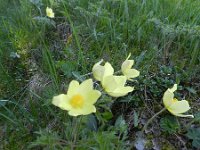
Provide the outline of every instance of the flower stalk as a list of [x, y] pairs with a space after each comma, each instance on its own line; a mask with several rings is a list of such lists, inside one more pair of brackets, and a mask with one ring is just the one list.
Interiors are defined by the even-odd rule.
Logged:
[[73, 136], [72, 139], [71, 146], [71, 150], [74, 150], [76, 146], [77, 137], [79, 132], [79, 128], [81, 124], [82, 118], [82, 116], [78, 117], [74, 117], [73, 120], [72, 129], [73, 127], [72, 136]]
[[165, 107], [151, 117], [147, 122], [143, 128], [142, 131], [142, 133], [146, 130], [148, 126], [154, 119], [155, 118], [167, 109]]

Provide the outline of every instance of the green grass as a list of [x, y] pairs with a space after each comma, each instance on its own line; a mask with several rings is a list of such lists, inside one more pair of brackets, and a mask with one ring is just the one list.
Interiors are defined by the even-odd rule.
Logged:
[[[62, 0], [58, 1], [48, 0], [26, 0], [8, 1], [0, 0], [0, 100], [10, 100], [0, 102], [0, 149], [40, 149], [44, 148], [51, 149], [67, 149], [74, 144], [72, 140], [77, 133], [78, 138], [75, 144], [76, 149], [129, 149], [135, 145], [137, 131], [140, 131], [149, 117], [158, 112], [162, 105], [162, 96], [164, 91], [175, 83], [179, 84], [178, 98], [187, 98], [193, 109], [189, 112], [195, 114], [199, 111], [200, 71], [200, 44], [199, 40], [200, 34], [200, 2], [196, 0], [192, 1], [182, 0], [109, 0], [80, 0]], [[65, 92], [71, 79], [82, 80], [89, 76], [80, 76], [91, 72], [93, 64], [102, 59], [111, 62], [116, 71], [130, 52], [135, 62], [136, 69], [140, 70], [141, 75], [134, 84], [136, 90], [128, 96], [117, 99], [110, 107], [105, 103], [112, 101], [111, 97], [105, 96], [96, 115], [85, 116], [77, 131], [73, 129], [75, 121], [66, 112], [56, 108], [51, 104], [52, 96]], [[170, 130], [170, 122], [166, 116], [168, 112], [162, 114], [165, 129], [159, 128], [161, 138], [160, 145], [177, 149], [183, 146], [192, 149], [192, 143], [185, 135], [191, 126], [199, 128], [199, 120], [193, 120], [182, 118], [177, 118], [182, 127], [173, 133], [174, 137], [169, 137]], [[50, 19], [45, 17], [45, 10], [48, 5], [54, 10], [56, 18]], [[152, 140], [159, 138], [150, 133], [146, 137], [151, 149]], [[159, 125], [151, 126], [153, 134]], [[19, 54], [21, 58], [11, 55], [15, 53]], [[160, 118], [153, 122], [159, 124]], [[72, 33], [68, 32], [69, 25]], [[63, 27], [64, 31], [58, 28]], [[151, 111], [147, 112], [149, 107]]]

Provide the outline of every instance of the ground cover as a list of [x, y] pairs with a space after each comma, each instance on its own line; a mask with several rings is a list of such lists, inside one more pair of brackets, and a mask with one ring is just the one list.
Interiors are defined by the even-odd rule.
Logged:
[[[200, 116], [199, 111], [200, 107], [200, 53], [199, 49], [200, 23], [200, 1], [174, 0], [142, 0], [103, 0], [99, 1], [93, 0], [10, 0], [6, 1], [0, 0], [0, 109], [0, 149], [7, 149], [88, 149], [99, 149], [103, 150], [118, 149], [198, 149], [200, 145]], [[67, 91], [71, 80], [83, 81], [89, 78], [94, 78], [91, 73], [93, 65], [102, 59], [111, 63], [114, 69], [118, 71], [130, 52], [132, 54], [130, 58], [135, 61], [134, 68], [140, 71], [140, 75], [131, 82], [127, 81], [129, 86], [134, 86], [134, 90], [124, 97], [114, 98], [106, 94], [101, 97], [101, 101], [97, 101], [97, 112], [92, 114], [80, 117], [71, 117], [67, 112], [56, 107], [52, 103], [53, 97]], [[191, 108], [187, 114], [193, 114], [195, 118], [183, 118], [172, 115], [169, 111], [165, 111], [155, 118], [141, 134], [142, 129], [151, 117], [161, 110], [164, 106], [162, 98], [165, 91], [176, 83], [179, 89], [174, 92], [177, 99], [187, 99]], [[52, 19], [46, 15], [46, 7], [52, 8], [56, 16]]]

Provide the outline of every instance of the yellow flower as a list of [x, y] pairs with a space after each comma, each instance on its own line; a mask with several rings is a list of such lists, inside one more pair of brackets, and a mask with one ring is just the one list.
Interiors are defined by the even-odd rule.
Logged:
[[131, 78], [135, 78], [135, 77], [139, 76], [140, 72], [139, 71], [135, 69], [131, 69], [134, 63], [134, 60], [127, 60], [130, 58], [131, 54], [129, 54], [127, 58], [122, 64], [121, 69], [122, 73], [126, 76], [128, 80], [131, 80]]
[[187, 115], [181, 114], [189, 110], [190, 108], [188, 101], [184, 100], [179, 101], [175, 98], [174, 97], [174, 93], [177, 89], [177, 84], [174, 84], [173, 88], [171, 88], [167, 89], [167, 90], [164, 94], [163, 98], [163, 102], [165, 106], [168, 110], [170, 112], [174, 115], [176, 116], [183, 117], [192, 117], [192, 118], [195, 116], [191, 115]]
[[118, 76], [108, 75], [110, 76], [105, 76], [102, 81], [101, 83], [103, 88], [104, 88], [104, 89], [108, 94], [109, 95], [115, 97], [119, 97], [127, 95], [128, 93], [133, 91], [134, 89], [134, 88], [129, 86], [125, 86], [126, 81], [126, 77], [124, 76]]
[[107, 61], [103, 67], [102, 65], [100, 64], [104, 61], [102, 60], [98, 62], [93, 66], [92, 70], [94, 78], [98, 81], [102, 81], [102, 79], [106, 76], [113, 75], [114, 71], [114, 70], [110, 63], [108, 62]]
[[48, 7], [46, 9], [46, 15], [51, 18], [54, 18], [54, 13], [52, 9]]
[[86, 80], [80, 84], [76, 81], [74, 80], [70, 82], [67, 94], [61, 94], [57, 96], [54, 96], [53, 99], [52, 103], [56, 106], [60, 107], [61, 109], [69, 111], [68, 113], [72, 116], [85, 115], [95, 112], [96, 112], [96, 108], [95, 108], [94, 104], [101, 95], [101, 94], [98, 90], [94, 90], [93, 88], [93, 84], [92, 79], [87, 79], [89, 80]]

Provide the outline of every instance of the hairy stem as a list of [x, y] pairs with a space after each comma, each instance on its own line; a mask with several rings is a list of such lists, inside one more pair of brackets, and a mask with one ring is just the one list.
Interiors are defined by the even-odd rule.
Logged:
[[147, 129], [148, 125], [152, 122], [154, 118], [161, 114], [162, 112], [166, 110], [165, 106], [164, 108], [155, 114], [149, 119], [145, 125], [142, 130], [142, 133]]
[[71, 150], [74, 150], [75, 148], [77, 138], [78, 134], [79, 127], [81, 123], [82, 117], [78, 118], [74, 117], [76, 118], [72, 118], [74, 119], [73, 122], [73, 126], [74, 124], [72, 135], [73, 137], [71, 145]]

